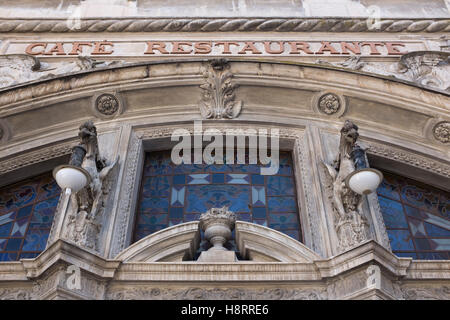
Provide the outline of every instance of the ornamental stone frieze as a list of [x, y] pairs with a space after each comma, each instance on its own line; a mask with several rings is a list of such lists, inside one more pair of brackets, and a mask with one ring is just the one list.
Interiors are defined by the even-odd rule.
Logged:
[[350, 57], [342, 62], [330, 62], [322, 59], [316, 61], [317, 64], [330, 65], [347, 69], [394, 77], [398, 79], [413, 82], [420, 86], [427, 87], [443, 91], [450, 92], [450, 53], [441, 51], [416, 51], [402, 55], [398, 62], [394, 63], [379, 62], [372, 62], [364, 61], [361, 57], [357, 56]]
[[42, 62], [37, 58], [29, 55], [21, 54], [11, 54], [9, 55], [0, 55], [0, 88], [8, 87], [32, 81], [48, 79], [61, 75], [90, 70], [103, 67], [120, 65], [122, 62], [116, 61], [100, 62], [88, 57], [79, 56], [74, 61], [62, 62]]

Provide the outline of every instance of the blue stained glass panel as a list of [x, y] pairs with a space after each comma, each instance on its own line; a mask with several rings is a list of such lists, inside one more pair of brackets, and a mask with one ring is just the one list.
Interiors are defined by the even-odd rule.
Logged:
[[448, 201], [450, 193], [421, 183], [413, 180], [392, 174], [393, 173], [383, 172], [384, 180], [378, 189], [379, 201], [385, 224], [390, 240], [393, 252], [399, 256], [404, 257], [411, 257], [415, 259], [435, 260], [438, 259], [449, 259], [448, 250], [450, 247], [450, 219], [448, 215]]
[[297, 210], [297, 205], [295, 197], [269, 197], [268, 200], [268, 206], [269, 212], [296, 212]]
[[408, 230], [387, 230], [391, 245], [393, 251], [397, 251], [406, 250], [414, 251], [414, 246], [412, 240], [412, 238]]
[[[302, 239], [292, 165], [291, 153], [286, 152], [280, 152], [280, 169], [278, 173], [272, 176], [266, 176], [260, 175], [261, 164], [248, 164], [248, 153], [246, 157], [246, 164], [230, 164], [224, 158], [224, 164], [184, 164], [176, 165], [170, 161], [170, 151], [163, 151], [146, 154], [145, 166], [138, 207], [134, 238], [137, 241], [152, 233], [175, 224], [199, 219], [200, 215], [213, 207], [219, 207], [228, 206], [230, 210], [236, 213], [238, 220], [256, 223], [266, 226], [271, 226], [301, 242]], [[207, 243], [202, 242], [204, 247], [208, 247]]]
[[0, 238], [0, 261], [13, 261], [22, 258], [34, 258], [45, 248], [61, 190], [56, 183], [50, 173], [46, 173], [17, 183], [13, 185], [0, 188]]
[[46, 244], [49, 233], [49, 229], [32, 229], [27, 232], [27, 233], [22, 249], [22, 251], [37, 251], [39, 252], [45, 249]]
[[295, 195], [294, 194], [294, 186], [293, 181], [291, 177], [279, 176], [268, 176], [267, 181], [268, 195], [279, 196]]
[[386, 227], [389, 228], [409, 228], [404, 214], [403, 213], [403, 208], [401, 203], [393, 200], [382, 197], [379, 197], [379, 201], [380, 207], [382, 212]]
[[431, 237], [445, 237], [450, 238], [450, 230], [445, 229], [429, 223], [424, 223], [426, 230], [427, 234]]

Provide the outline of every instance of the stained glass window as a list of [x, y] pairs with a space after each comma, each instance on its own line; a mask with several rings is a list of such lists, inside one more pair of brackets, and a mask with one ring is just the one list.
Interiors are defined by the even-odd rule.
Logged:
[[52, 223], [55, 210], [59, 199], [60, 189], [52, 177], [51, 173], [47, 173], [12, 185], [0, 188], [0, 261], [14, 261], [23, 258], [35, 258], [40, 252], [44, 250]]
[[405, 257], [411, 257], [415, 259], [450, 259], [450, 193], [412, 180], [383, 171], [384, 179], [377, 191], [381, 209], [393, 252], [398, 256]]
[[181, 223], [198, 220], [200, 215], [212, 207], [219, 207], [228, 206], [230, 210], [236, 213], [238, 220], [252, 222], [278, 230], [297, 240], [302, 240], [291, 154], [287, 152], [280, 152], [280, 167], [278, 173], [274, 175], [260, 175], [261, 164], [248, 164], [248, 154], [245, 164], [187, 164], [175, 165], [171, 160], [171, 151], [147, 153], [144, 166], [144, 172], [142, 181], [134, 237], [135, 241], [164, 228]]

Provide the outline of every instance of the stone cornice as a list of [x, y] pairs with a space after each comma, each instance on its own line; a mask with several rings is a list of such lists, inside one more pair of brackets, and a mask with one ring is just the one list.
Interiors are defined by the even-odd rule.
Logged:
[[62, 261], [68, 264], [74, 264], [91, 273], [104, 278], [112, 278], [120, 264], [120, 261], [110, 260], [106, 260], [95, 254], [64, 240], [59, 239], [51, 245], [35, 259], [22, 259], [21, 262], [26, 272], [27, 277], [33, 279], [38, 277], [41, 275], [52, 266]]
[[90, 32], [94, 33], [103, 32], [256, 32], [337, 32], [388, 32], [392, 33], [403, 32], [411, 33], [418, 32], [450, 32], [450, 19], [380, 19], [380, 29], [370, 30], [367, 23], [367, 18], [272, 18], [265, 17], [261, 18], [153, 18], [137, 18], [114, 19], [94, 18], [80, 20], [80, 28], [71, 30], [66, 19], [0, 19], [0, 33], [53, 33], [76, 32]]

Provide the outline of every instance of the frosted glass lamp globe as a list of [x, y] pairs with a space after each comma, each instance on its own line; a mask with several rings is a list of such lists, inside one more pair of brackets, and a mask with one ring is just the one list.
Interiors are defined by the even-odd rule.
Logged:
[[70, 165], [63, 165], [56, 167], [53, 171], [53, 175], [58, 185], [63, 189], [69, 189], [73, 192], [77, 192], [83, 188], [88, 184], [90, 180], [89, 173], [85, 169], [78, 167]]
[[353, 191], [357, 193], [362, 195], [366, 195], [376, 191], [383, 178], [382, 173], [378, 170], [371, 168], [367, 168], [363, 169], [357, 170], [348, 175], [345, 181], [346, 185]]

